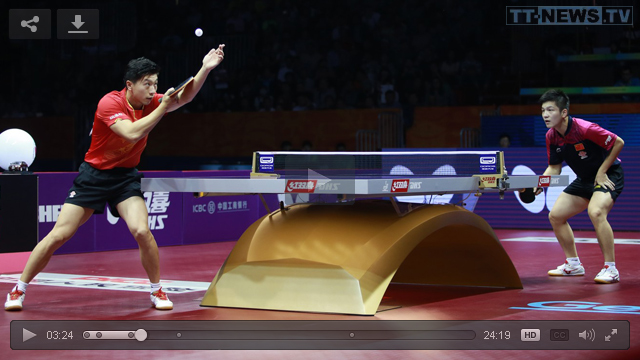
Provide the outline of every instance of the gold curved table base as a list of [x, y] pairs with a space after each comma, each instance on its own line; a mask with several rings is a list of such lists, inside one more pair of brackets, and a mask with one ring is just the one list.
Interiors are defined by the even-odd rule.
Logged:
[[367, 200], [344, 206], [314, 205], [300, 205], [292, 207], [283, 212], [277, 211], [258, 220], [245, 231], [212, 282], [201, 303], [202, 306], [209, 306], [370, 315], [375, 314], [390, 281], [405, 283], [522, 288], [522, 283], [510, 259], [487, 222], [478, 215], [453, 205], [427, 205], [399, 218], [389, 201]]

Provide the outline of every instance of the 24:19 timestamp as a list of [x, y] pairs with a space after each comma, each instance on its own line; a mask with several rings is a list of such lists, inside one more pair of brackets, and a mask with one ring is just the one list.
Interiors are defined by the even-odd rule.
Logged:
[[507, 340], [511, 338], [511, 333], [509, 330], [503, 331], [486, 331], [485, 329], [483, 339], [486, 340]]

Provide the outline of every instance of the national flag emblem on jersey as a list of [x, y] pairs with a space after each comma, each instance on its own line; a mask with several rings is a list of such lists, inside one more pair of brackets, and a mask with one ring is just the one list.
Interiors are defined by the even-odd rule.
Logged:
[[577, 143], [579, 144], [575, 144], [574, 147], [576, 151], [581, 151], [585, 149], [584, 145], [581, 143]]

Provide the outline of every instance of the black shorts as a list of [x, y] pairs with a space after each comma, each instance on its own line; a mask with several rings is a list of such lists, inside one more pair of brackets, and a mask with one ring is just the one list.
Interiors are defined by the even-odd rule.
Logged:
[[136, 196], [144, 198], [141, 189], [141, 180], [144, 176], [135, 168], [117, 168], [106, 170], [101, 170], [94, 168], [84, 161], [80, 166], [78, 175], [75, 179], [64, 202], [95, 210], [95, 214], [102, 214], [106, 203], [108, 203], [112, 216], [120, 217], [115, 205], [131, 197]]
[[586, 199], [590, 200], [592, 195], [595, 191], [610, 193], [614, 203], [622, 191], [624, 186], [624, 173], [621, 165], [615, 165], [610, 167], [607, 173], [608, 178], [615, 184], [615, 188], [613, 191], [601, 186], [594, 186], [594, 180], [582, 180], [581, 178], [577, 178], [568, 186], [564, 190], [564, 192], [573, 195], [582, 197]]

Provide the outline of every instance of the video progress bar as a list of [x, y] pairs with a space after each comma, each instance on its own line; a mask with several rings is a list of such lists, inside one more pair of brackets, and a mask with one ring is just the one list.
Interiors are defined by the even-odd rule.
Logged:
[[393, 321], [368, 320], [342, 321], [146, 321], [11, 321], [11, 348], [15, 350], [57, 349], [62, 350], [142, 350], [146, 349], [203, 350], [221, 349], [228, 350], [395, 350], [498, 350], [502, 349], [521, 350], [594, 350], [599, 349], [622, 350], [630, 347], [630, 326], [628, 321]]

